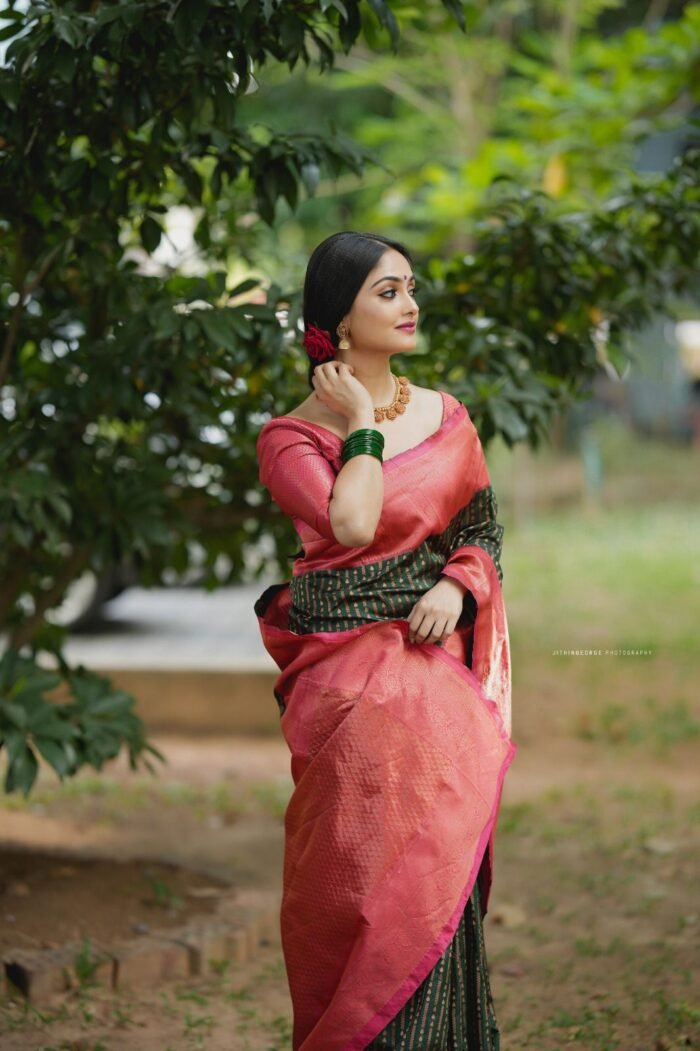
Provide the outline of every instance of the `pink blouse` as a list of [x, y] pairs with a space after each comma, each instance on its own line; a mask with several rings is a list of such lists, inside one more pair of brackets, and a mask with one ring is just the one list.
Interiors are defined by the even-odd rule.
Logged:
[[[290, 516], [303, 546], [304, 556], [293, 561], [293, 576], [320, 568], [335, 568], [371, 562], [414, 548], [432, 531], [440, 532], [444, 525], [443, 485], [436, 484], [436, 458], [430, 455], [465, 416], [461, 402], [448, 392], [440, 391], [443, 402], [441, 427], [417, 445], [383, 461], [385, 493], [382, 511], [374, 538], [368, 545], [347, 548], [336, 541], [331, 527], [329, 507], [336, 478], [342, 466], [341, 454], [344, 440], [323, 426], [293, 417], [283, 416], [273, 418], [260, 429], [256, 445], [261, 481], [281, 510]], [[405, 473], [397, 469], [410, 461], [412, 465], [410, 488], [405, 487]]]

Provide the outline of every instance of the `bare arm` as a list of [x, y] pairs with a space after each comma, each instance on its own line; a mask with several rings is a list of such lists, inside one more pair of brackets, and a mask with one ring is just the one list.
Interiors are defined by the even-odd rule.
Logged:
[[[354, 547], [364, 546], [373, 540], [383, 506], [384, 488], [382, 464], [374, 455], [364, 453], [353, 456], [344, 464], [335, 481], [329, 514], [333, 530], [339, 543], [345, 546]], [[358, 412], [348, 420], [348, 435], [359, 428], [375, 427], [374, 410]]]
[[[364, 453], [352, 457], [343, 465], [335, 480], [329, 512], [332, 529], [339, 543], [348, 547], [364, 546], [373, 540], [383, 506], [384, 490], [382, 464], [374, 455]], [[360, 428], [375, 428], [373, 403], [367, 389], [353, 377], [350, 366], [340, 362], [327, 362], [315, 368], [312, 381], [318, 397], [334, 411], [346, 416], [348, 423], [347, 435]]]

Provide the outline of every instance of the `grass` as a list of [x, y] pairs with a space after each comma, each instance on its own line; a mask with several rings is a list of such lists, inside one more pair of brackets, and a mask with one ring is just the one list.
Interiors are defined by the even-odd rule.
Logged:
[[639, 699], [639, 711], [631, 710], [628, 706], [613, 702], [604, 704], [599, 710], [592, 713], [582, 713], [577, 720], [575, 733], [582, 739], [617, 744], [651, 744], [660, 754], [666, 754], [674, 744], [700, 737], [700, 721], [691, 713], [688, 702], [684, 699], [679, 699], [663, 706], [653, 697], [646, 696]]
[[[603, 468], [602, 498], [606, 507], [636, 504], [646, 509], [652, 504], [674, 500], [680, 503], [697, 503], [697, 486], [698, 452], [689, 445], [672, 443], [656, 438], [643, 438], [633, 432], [618, 418], [597, 418], [589, 428], [589, 433], [598, 448]], [[536, 452], [520, 447], [511, 451], [499, 437], [488, 446], [486, 453], [490, 475], [501, 507], [508, 517], [513, 513], [516, 502], [516, 490], [523, 486], [523, 476], [534, 490], [541, 490], [545, 503], [553, 478], [561, 485], [561, 466], [569, 466], [569, 481], [562, 494], [572, 503], [580, 501], [583, 472], [580, 452], [574, 448], [563, 453], [551, 446], [545, 446]]]
[[233, 820], [247, 813], [262, 813], [283, 819], [292, 786], [290, 781], [250, 782], [237, 786], [223, 780], [208, 786], [194, 786], [178, 782], [161, 782], [153, 778], [136, 779], [127, 784], [106, 775], [95, 776], [82, 773], [72, 780], [38, 787], [27, 799], [20, 795], [0, 795], [0, 809], [23, 812], [70, 811], [90, 808], [92, 818], [105, 823], [127, 822], [132, 814], [155, 807], [176, 810], [189, 809], [195, 817], [202, 819], [213, 814]]
[[[697, 954], [698, 915], [693, 910], [695, 873], [699, 848], [697, 837], [687, 835], [686, 809], [666, 784], [600, 784], [574, 784], [540, 795], [535, 807], [505, 807], [497, 838], [498, 901], [511, 901], [522, 908], [529, 921], [516, 931], [488, 924], [486, 937], [499, 1024], [507, 1047], [555, 1051], [571, 1044], [596, 1051], [604, 1047], [614, 1051], [635, 1047], [679, 1049], [700, 1040], [700, 1006], [694, 994]], [[672, 848], [669, 853], [647, 850], [649, 836], [663, 835]], [[516, 959], [525, 972], [515, 980], [503, 977], [502, 967]]]
[[696, 625], [700, 620], [699, 504], [687, 507], [662, 505], [647, 508], [642, 519], [635, 508], [608, 508], [597, 519], [582, 521], [579, 513], [561, 513], [513, 528], [503, 551], [504, 591], [507, 606], [522, 613], [520, 619], [528, 634], [514, 640], [523, 647], [519, 655], [525, 659], [533, 652], [529, 640], [536, 639], [538, 651], [590, 647], [651, 649], [653, 656], [663, 655], [689, 661], [697, 655]]
[[[275, 982], [282, 988], [281, 1004], [286, 1005], [284, 967], [279, 953], [272, 953], [274, 958], [245, 964], [233, 964], [207, 976], [173, 983], [166, 988], [145, 991], [151, 1002], [138, 1008], [129, 1003], [129, 995], [122, 992], [106, 993], [89, 982], [90, 945], [85, 945], [85, 982], [55, 1010], [38, 1009], [19, 999], [0, 999], [0, 1029], [7, 1034], [17, 1032], [26, 1034], [26, 1046], [47, 1051], [72, 1051], [79, 1046], [84, 1051], [113, 1048], [113, 1039], [122, 1031], [118, 1046], [123, 1049], [127, 1038], [133, 1046], [133, 1034], [157, 1014], [163, 1029], [176, 1036], [162, 1042], [163, 1049], [207, 1048], [214, 1029], [235, 1034], [235, 1047], [264, 1047], [270, 1051], [281, 1051], [291, 1046], [291, 1018], [274, 1002], [266, 1008], [259, 1005], [259, 992], [264, 983]], [[63, 1039], [63, 1033], [50, 1040], [48, 1029], [71, 1026], [71, 1039]], [[114, 1037], [104, 1035], [106, 1018]], [[98, 1027], [102, 1032], [90, 1036], [90, 1030]]]

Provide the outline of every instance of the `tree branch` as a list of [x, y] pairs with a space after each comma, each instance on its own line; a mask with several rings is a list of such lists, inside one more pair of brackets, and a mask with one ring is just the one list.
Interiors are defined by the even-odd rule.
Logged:
[[651, 0], [649, 7], [642, 24], [646, 27], [652, 27], [655, 23], [663, 21], [669, 5], [669, 0]]
[[12, 570], [12, 574], [5, 577], [0, 594], [0, 626], [2, 626], [17, 596], [21, 591], [27, 572], [32, 564], [32, 551], [10, 555]]
[[0, 361], [0, 388], [5, 383], [13, 350], [15, 345], [23, 311], [26, 301], [41, 283], [51, 267], [63, 246], [61, 242], [48, 255], [32, 280], [21, 289], [17, 303], [13, 310], [8, 326], [4, 343], [2, 357]]
[[64, 564], [61, 571], [56, 576], [52, 586], [37, 598], [34, 611], [30, 617], [18, 626], [10, 636], [8, 643], [9, 647], [18, 650], [24, 645], [32, 640], [43, 625], [45, 613], [58, 604], [68, 586], [89, 562], [91, 550], [87, 545], [81, 545], [76, 547], [70, 557]]

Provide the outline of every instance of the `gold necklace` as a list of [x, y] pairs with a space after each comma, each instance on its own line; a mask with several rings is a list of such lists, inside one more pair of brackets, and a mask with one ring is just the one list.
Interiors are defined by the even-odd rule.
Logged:
[[392, 420], [405, 412], [405, 408], [411, 397], [411, 392], [408, 377], [404, 376], [396, 377], [392, 373], [396, 388], [394, 400], [388, 405], [374, 408], [374, 416], [375, 422], [381, 422], [385, 418]]

